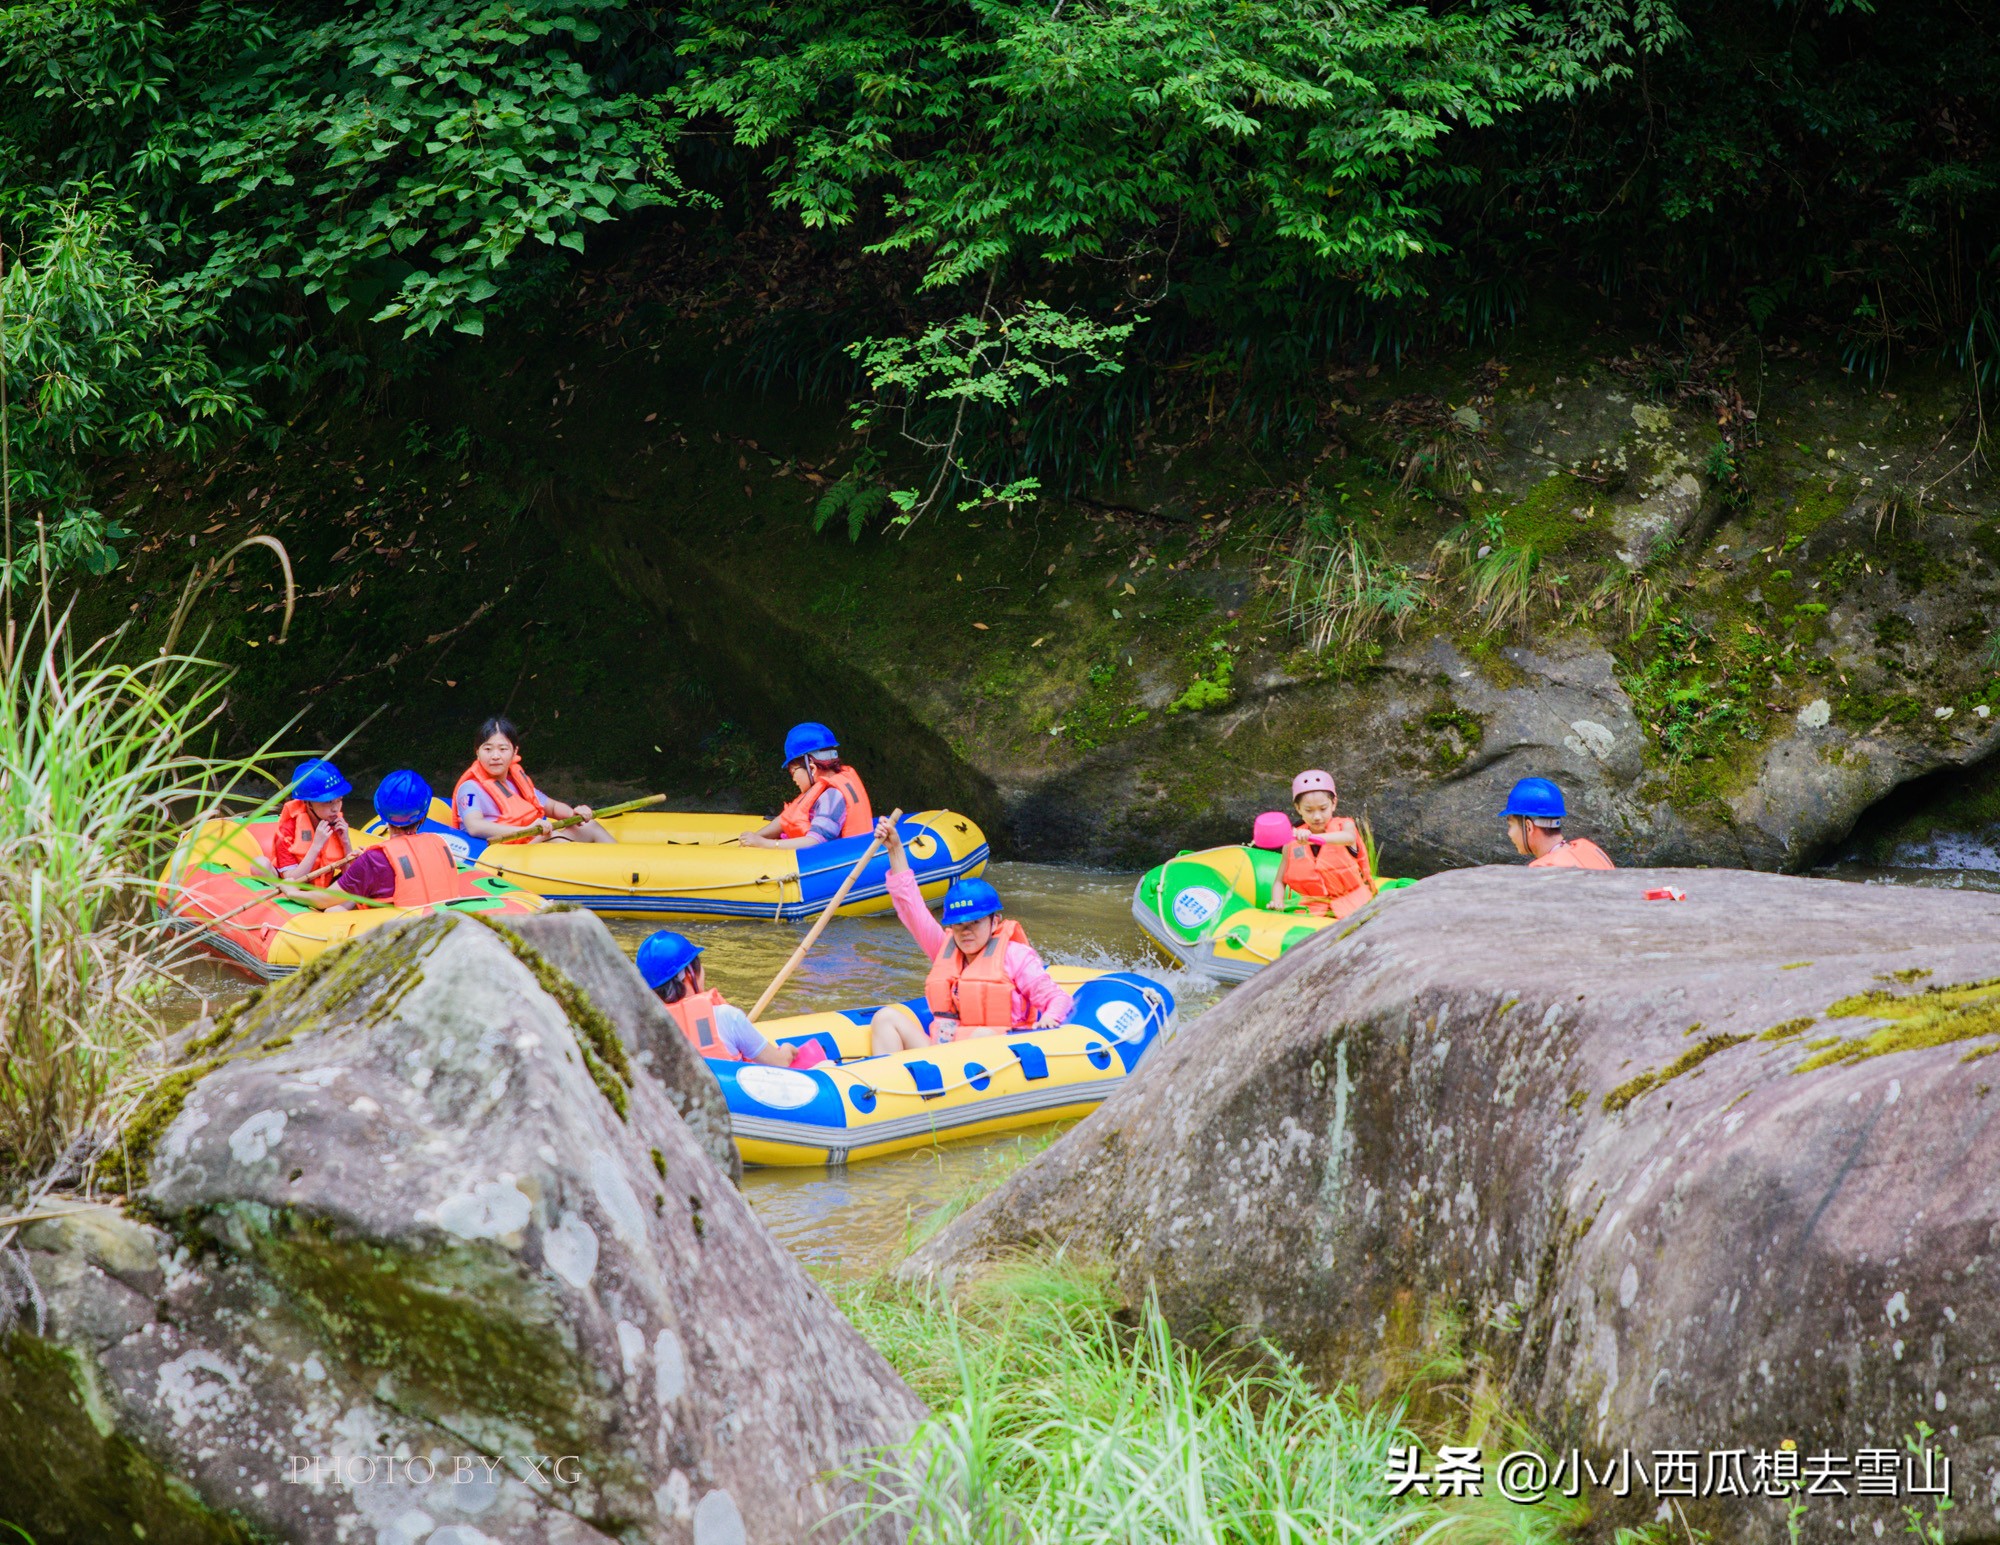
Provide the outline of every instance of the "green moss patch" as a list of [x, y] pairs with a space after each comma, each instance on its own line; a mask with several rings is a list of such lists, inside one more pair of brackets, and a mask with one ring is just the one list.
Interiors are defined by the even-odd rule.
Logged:
[[1624, 1109], [1643, 1094], [1693, 1070], [1713, 1055], [1750, 1039], [1748, 1035], [1719, 1033], [1704, 1038], [1664, 1067], [1643, 1073], [1607, 1093], [1602, 1103], [1605, 1113], [1615, 1113]]
[[589, 1074], [623, 1121], [628, 1118], [631, 1068], [615, 1026], [568, 976], [558, 970], [514, 931], [501, 925], [488, 923], [533, 975], [540, 986], [557, 1002], [575, 1030], [578, 1046]]
[[1815, 1016], [1803, 1016], [1785, 1021], [1771, 1027], [1760, 1033], [1756, 1038], [1761, 1041], [1780, 1042], [1796, 1038], [1816, 1023]]
[[1540, 480], [1500, 517], [1509, 544], [1530, 547], [1544, 556], [1556, 556], [1609, 529], [1609, 502], [1602, 492], [1568, 473], [1558, 473]]
[[1833, 1037], [1828, 1044], [1815, 1043], [1819, 1048], [1793, 1071], [1801, 1073], [1821, 1067], [1856, 1062], [1891, 1053], [1917, 1050], [2000, 1034], [2000, 977], [1975, 982], [1933, 987], [1914, 995], [1897, 995], [1884, 990], [1844, 997], [1828, 1007], [1829, 1018], [1868, 1018], [1886, 1021], [1883, 1026], [1860, 1038]]
[[210, 1510], [189, 1487], [110, 1422], [90, 1367], [72, 1351], [22, 1329], [0, 1341], [0, 1516], [31, 1542], [141, 1542], [145, 1545], [251, 1545], [268, 1538]]

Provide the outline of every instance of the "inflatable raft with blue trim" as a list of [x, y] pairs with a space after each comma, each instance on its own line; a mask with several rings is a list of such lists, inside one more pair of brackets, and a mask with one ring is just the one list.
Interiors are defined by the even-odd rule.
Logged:
[[[829, 1060], [809, 1070], [709, 1060], [730, 1109], [734, 1138], [745, 1163], [797, 1167], [855, 1162], [918, 1147], [1082, 1117], [1123, 1084], [1150, 1047], [1173, 1032], [1176, 1003], [1165, 987], [1137, 974], [1054, 966], [1050, 974], [1077, 999], [1073, 1021], [1059, 1027], [956, 1041], [880, 1057], [868, 1055], [872, 1007], [766, 1020], [759, 1027], [768, 1037], [790, 1047], [817, 1041]], [[928, 1026], [932, 1012], [921, 996], [906, 1005]]]
[[[767, 823], [763, 817], [737, 814], [638, 813], [609, 817], [602, 823], [618, 840], [614, 844], [562, 842], [488, 844], [446, 823], [449, 807], [436, 800], [423, 829], [436, 832], [453, 845], [462, 864], [475, 862], [522, 890], [606, 914], [689, 919], [728, 917], [798, 920], [816, 918], [872, 840], [868, 834], [796, 849], [745, 847], [737, 839]], [[937, 900], [954, 879], [983, 871], [989, 847], [978, 825], [950, 811], [925, 811], [900, 820], [906, 851], [926, 899]], [[886, 853], [878, 853], [850, 891], [839, 913], [850, 917], [889, 910]]]

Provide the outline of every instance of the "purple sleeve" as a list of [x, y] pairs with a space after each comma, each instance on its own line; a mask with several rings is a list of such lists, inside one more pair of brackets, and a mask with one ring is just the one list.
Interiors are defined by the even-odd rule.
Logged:
[[338, 889], [360, 897], [377, 900], [393, 899], [395, 885], [394, 871], [385, 853], [380, 848], [368, 848], [360, 851], [335, 882]]
[[847, 804], [846, 798], [839, 790], [830, 788], [814, 804], [808, 835], [811, 840], [801, 846], [816, 845], [821, 842], [833, 840], [839, 837], [846, 818]]

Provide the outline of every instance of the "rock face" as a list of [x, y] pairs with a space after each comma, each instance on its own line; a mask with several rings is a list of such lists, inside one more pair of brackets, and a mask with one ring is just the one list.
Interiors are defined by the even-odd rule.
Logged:
[[689, 1080], [677, 1092], [637, 1065], [644, 1054], [667, 1077], [708, 1077], [673, 1054], [678, 1038], [647, 1043], [635, 977], [594, 918], [557, 916], [534, 926], [536, 945], [468, 919], [428, 919], [384, 929], [333, 953], [189, 1044], [186, 1069], [158, 1089], [128, 1129], [129, 1207], [80, 1207], [23, 1233], [34, 1290], [18, 1305], [0, 1371], [0, 1498], [38, 1543], [269, 1541], [389, 1545], [590, 1545], [604, 1541], [718, 1545], [799, 1541], [843, 1502], [842, 1466], [908, 1434], [922, 1407], [756, 1221], [718, 1160], [714, 1096]]
[[[1989, 1053], [2000, 1043], [2000, 897], [1709, 871], [1537, 872], [1491, 868], [1430, 877], [1291, 953], [1182, 1032], [1076, 1132], [929, 1243], [904, 1269], [948, 1277], [1019, 1246], [1055, 1244], [1108, 1261], [1129, 1296], [1155, 1285], [1173, 1322], [1196, 1335], [1219, 1323], [1271, 1338], [1324, 1375], [1380, 1390], [1439, 1354], [1472, 1353], [1553, 1445], [1605, 1460], [1620, 1450], [1776, 1450], [1788, 1438], [1806, 1455], [1898, 1450], [1927, 1423], [1954, 1467], [1953, 1538], [1993, 1538], [2000, 1506], [2000, 1153], [1991, 1140], [2000, 1109]], [[1903, 1498], [1860, 1495], [1809, 1498], [1807, 1538], [1904, 1530]], [[1783, 1541], [1780, 1503], [1714, 1496], [1676, 1504], [1720, 1540]], [[1644, 1500], [1589, 1496], [1599, 1518], [1651, 1513], [1653, 1497]], [[1682, 886], [1686, 903], [1642, 901], [1646, 886]]]

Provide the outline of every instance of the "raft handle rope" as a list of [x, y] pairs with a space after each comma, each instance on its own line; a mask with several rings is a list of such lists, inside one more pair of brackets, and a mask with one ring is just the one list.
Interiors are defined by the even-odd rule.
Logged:
[[[853, 1085], [877, 1097], [888, 1096], [916, 1099], [933, 1099], [960, 1088], [972, 1087], [972, 1080], [969, 1075], [954, 1083], [942, 1083], [938, 1089], [931, 1091], [890, 1089], [871, 1085], [856, 1076]], [[1087, 1058], [1092, 1054], [1088, 1049], [1064, 1052], [1043, 1050], [1049, 1060]], [[991, 1069], [980, 1075], [990, 1079], [1005, 1069]], [[975, 1040], [992, 1039], [1004, 1041], [1005, 1037], [974, 1037]], [[1107, 1052], [1112, 1049], [1108, 1042], [1099, 1050]]]

